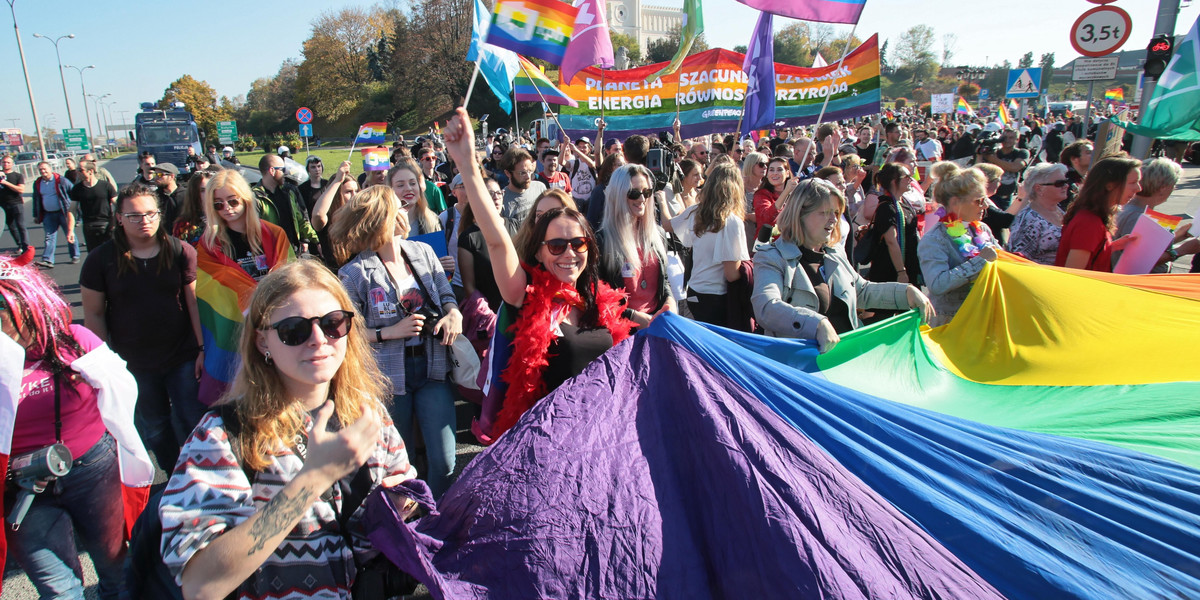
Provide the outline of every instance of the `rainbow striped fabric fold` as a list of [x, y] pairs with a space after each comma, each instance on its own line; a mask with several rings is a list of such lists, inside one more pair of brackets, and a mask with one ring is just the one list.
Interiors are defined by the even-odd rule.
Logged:
[[1011, 125], [1012, 120], [1008, 111], [1004, 103], [1000, 103], [998, 107], [997, 115], [997, 119], [1005, 128]]
[[[218, 248], [212, 248], [201, 242], [197, 249], [197, 267], [196, 295], [205, 349], [204, 371], [200, 388], [200, 400], [207, 405], [213, 404], [230, 384], [241, 361], [238, 346], [244, 315], [257, 282]], [[261, 223], [264, 257], [270, 269], [296, 258], [284, 230], [265, 221]]]
[[522, 56], [518, 56], [521, 69], [514, 82], [514, 93], [517, 101], [530, 102], [545, 102], [574, 107], [578, 107], [578, 103], [568, 96], [549, 79], [545, 75], [539, 67]]
[[487, 43], [525, 55], [540, 58], [556, 65], [561, 64], [569, 42], [573, 33], [578, 10], [569, 3], [558, 0], [496, 0], [491, 23], [486, 39]]
[[962, 115], [966, 115], [970, 117], [974, 117], [975, 113], [965, 99], [961, 96], [959, 96], [956, 105], [956, 114]]

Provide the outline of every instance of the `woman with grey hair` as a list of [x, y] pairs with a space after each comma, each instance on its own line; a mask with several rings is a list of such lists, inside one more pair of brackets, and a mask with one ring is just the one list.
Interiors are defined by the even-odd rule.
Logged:
[[[1181, 166], [1170, 159], [1159, 157], [1142, 164], [1141, 190], [1121, 209], [1116, 218], [1117, 229], [1116, 238], [1132, 233], [1139, 216], [1149, 209], [1155, 209], [1170, 197], [1182, 173]], [[1200, 242], [1195, 238], [1188, 239], [1188, 227], [1178, 227], [1172, 243], [1152, 269], [1150, 273], [1169, 273], [1169, 265], [1182, 255], [1195, 254], [1200, 250]], [[1112, 262], [1114, 269], [1123, 252], [1113, 252]]]
[[838, 335], [863, 326], [857, 314], [859, 308], [892, 309], [918, 308], [926, 322], [933, 317], [933, 309], [928, 298], [913, 285], [891, 282], [868, 282], [852, 267], [841, 246], [842, 233], [839, 224], [847, 202], [838, 186], [822, 179], [813, 178], [800, 183], [786, 195], [784, 208], [777, 222], [781, 235], [776, 241], [758, 251], [754, 257], [754, 288], [751, 299], [756, 319], [769, 336], [815, 339], [821, 352], [826, 352], [840, 340]]
[[1071, 183], [1068, 177], [1067, 167], [1060, 163], [1041, 163], [1029, 169], [1024, 180], [1025, 203], [1011, 225], [1008, 246], [1009, 252], [1018, 253], [1039, 264], [1053, 265], [1058, 249], [1062, 231], [1064, 211], [1059, 206], [1065, 200]]

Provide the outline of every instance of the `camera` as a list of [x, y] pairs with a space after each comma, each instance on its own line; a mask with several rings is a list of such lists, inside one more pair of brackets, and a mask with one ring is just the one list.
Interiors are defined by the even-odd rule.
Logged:
[[974, 155], [979, 156], [984, 156], [994, 154], [998, 145], [1000, 145], [1001, 137], [999, 133], [995, 132], [981, 132], [976, 140]]
[[655, 179], [655, 192], [664, 190], [666, 186], [675, 176], [675, 172], [678, 168], [674, 161], [674, 155], [669, 149], [661, 148], [653, 148], [648, 153], [646, 159], [646, 166], [651, 172]]
[[44, 492], [48, 483], [69, 473], [73, 459], [69, 448], [60, 442], [37, 450], [12, 457], [9, 464], [8, 476], [20, 489], [13, 509], [8, 518], [12, 531], [18, 531], [35, 495]]
[[438, 311], [431, 307], [427, 306], [423, 306], [414, 313], [419, 314], [425, 318], [422, 328], [421, 337], [434, 335], [434, 328], [442, 316]]

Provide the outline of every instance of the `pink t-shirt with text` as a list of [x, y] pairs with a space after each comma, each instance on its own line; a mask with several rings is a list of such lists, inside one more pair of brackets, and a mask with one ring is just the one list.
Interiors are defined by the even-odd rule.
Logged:
[[[12, 442], [12, 456], [42, 448], [55, 442], [55, 383], [51, 373], [45, 369], [42, 359], [25, 361]], [[96, 390], [86, 383], [78, 373], [69, 370], [58, 377], [61, 385], [61, 409], [63, 442], [68, 446], [74, 458], [79, 458], [101, 438], [105, 431], [98, 406]], [[70, 332], [86, 354], [103, 343], [92, 332], [80, 325], [70, 325]]]

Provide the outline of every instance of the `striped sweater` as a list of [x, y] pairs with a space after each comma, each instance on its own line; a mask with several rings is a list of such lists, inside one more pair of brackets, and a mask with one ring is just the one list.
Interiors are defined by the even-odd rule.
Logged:
[[[178, 583], [189, 559], [223, 532], [242, 523], [273, 498], [304, 467], [301, 458], [287, 449], [272, 457], [270, 466], [255, 475], [253, 487], [233, 453], [222, 419], [215, 413], [207, 414], [181, 449], [181, 456], [163, 493], [159, 509], [163, 527], [161, 547], [164, 562]], [[237, 589], [239, 600], [288, 600], [312, 598], [349, 599], [355, 571], [354, 554], [363, 560], [374, 554], [361, 526], [362, 506], [357, 509], [349, 521], [354, 549], [347, 548], [337, 520], [343, 498], [337, 491], [331, 501], [317, 500], [261, 567]], [[378, 444], [368, 461], [372, 482], [376, 485], [387, 476], [402, 475], [408, 480], [417, 474], [409, 463], [404, 443], [394, 426], [389, 421], [382, 430]], [[353, 473], [344, 480], [347, 489]], [[311, 420], [306, 416], [306, 428], [311, 427]]]

